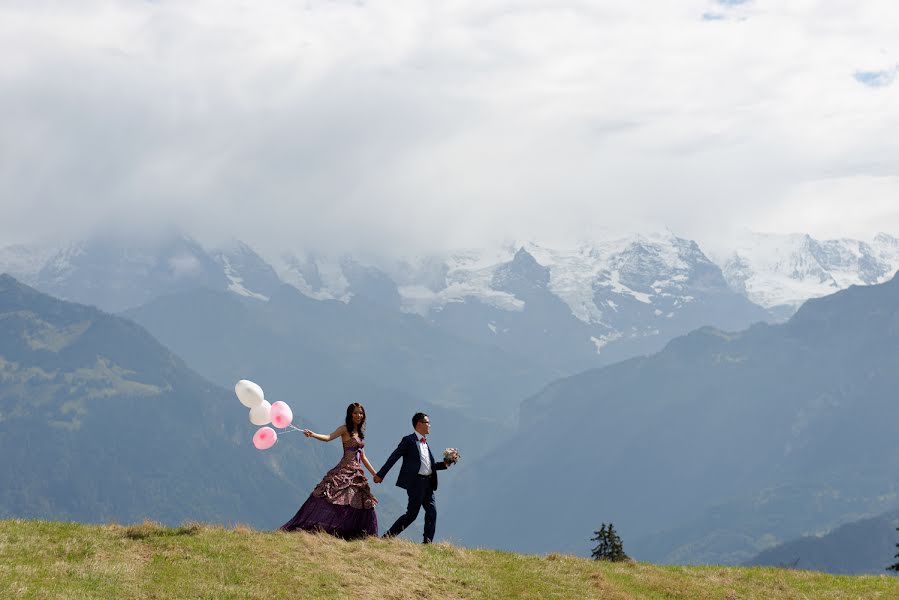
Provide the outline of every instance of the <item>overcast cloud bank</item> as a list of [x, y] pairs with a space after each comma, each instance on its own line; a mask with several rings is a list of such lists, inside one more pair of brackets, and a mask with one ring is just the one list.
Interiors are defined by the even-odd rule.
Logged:
[[0, 237], [6, 244], [57, 235], [78, 236], [94, 228], [138, 229], [169, 221], [208, 239], [236, 236], [260, 247], [408, 253], [493, 244], [512, 238], [558, 243], [663, 227], [714, 246], [738, 229], [807, 232], [820, 237], [869, 237], [878, 230], [899, 232], [899, 86], [893, 81], [899, 56], [899, 5], [885, 0], [847, 3], [707, 2], [419, 2], [332, 2], [90, 1], [80, 2], [5, 2], [0, 7], [0, 199], [3, 209]]

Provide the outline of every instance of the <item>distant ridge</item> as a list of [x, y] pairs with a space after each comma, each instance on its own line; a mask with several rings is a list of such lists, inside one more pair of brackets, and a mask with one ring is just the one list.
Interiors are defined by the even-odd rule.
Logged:
[[[899, 457], [895, 450], [899, 434], [899, 324], [899, 278], [880, 285], [851, 287], [824, 298], [808, 301], [790, 321], [781, 325], [759, 324], [737, 333], [704, 327], [671, 341], [662, 352], [557, 380], [521, 405], [522, 430], [475, 469], [461, 475], [447, 515], [459, 538], [470, 544], [489, 544], [533, 552], [576, 551], [572, 541], [589, 532], [590, 522], [613, 520], [631, 557], [659, 562], [740, 564], [778, 542], [794, 539], [804, 532], [832, 528], [864, 514], [878, 514], [897, 508]], [[473, 507], [504, 504], [505, 510], [489, 519], [479, 518]]]
[[821, 571], [836, 574], [856, 575], [865, 574], [897, 574], [886, 571], [886, 567], [894, 563], [899, 534], [896, 529], [899, 524], [899, 511], [891, 511], [885, 514], [848, 523], [822, 536], [808, 536], [793, 540], [764, 551], [745, 564], [749, 566], [788, 566], [796, 569]]
[[322, 471], [323, 459], [320, 448], [301, 447], [286, 440], [265, 454], [254, 449], [249, 441], [255, 429], [247, 420], [247, 413], [231, 392], [206, 382], [134, 322], [93, 308], [52, 298], [16, 281], [10, 275], [0, 275], [0, 456], [0, 517], [40, 518], [92, 522], [132, 522], [149, 518], [173, 524], [192, 518], [224, 523], [244, 522], [260, 527], [276, 527], [294, 512]]

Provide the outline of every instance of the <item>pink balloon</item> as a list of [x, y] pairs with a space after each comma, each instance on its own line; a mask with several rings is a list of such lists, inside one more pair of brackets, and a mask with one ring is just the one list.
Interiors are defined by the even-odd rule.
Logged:
[[271, 423], [276, 427], [281, 428], [285, 428], [291, 424], [293, 417], [292, 411], [288, 405], [282, 401], [277, 401], [271, 405], [271, 409], [270, 413], [271, 419]]
[[266, 450], [272, 447], [277, 442], [277, 434], [271, 427], [262, 427], [253, 435], [253, 443], [256, 448], [260, 450]]

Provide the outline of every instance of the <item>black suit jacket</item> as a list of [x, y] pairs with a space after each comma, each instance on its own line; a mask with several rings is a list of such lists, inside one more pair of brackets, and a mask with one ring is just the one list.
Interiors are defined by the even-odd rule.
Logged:
[[[417, 434], [411, 434], [402, 438], [395, 449], [377, 474], [383, 480], [396, 461], [402, 458], [402, 463], [396, 485], [407, 490], [413, 485], [421, 466], [421, 460], [418, 446], [419, 442]], [[447, 466], [444, 461], [436, 462], [429, 448], [428, 452], [430, 459], [432, 471], [430, 476], [433, 491], [438, 488], [437, 470], [445, 470]]]

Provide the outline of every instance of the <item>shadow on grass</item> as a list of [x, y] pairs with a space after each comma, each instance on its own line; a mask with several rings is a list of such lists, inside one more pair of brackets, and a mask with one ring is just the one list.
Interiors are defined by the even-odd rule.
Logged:
[[158, 523], [150, 521], [145, 521], [144, 523], [128, 526], [124, 528], [123, 537], [133, 540], [139, 540], [151, 538], [189, 536], [197, 534], [203, 527], [197, 523], [186, 523], [179, 527], [175, 528], [165, 527]]

